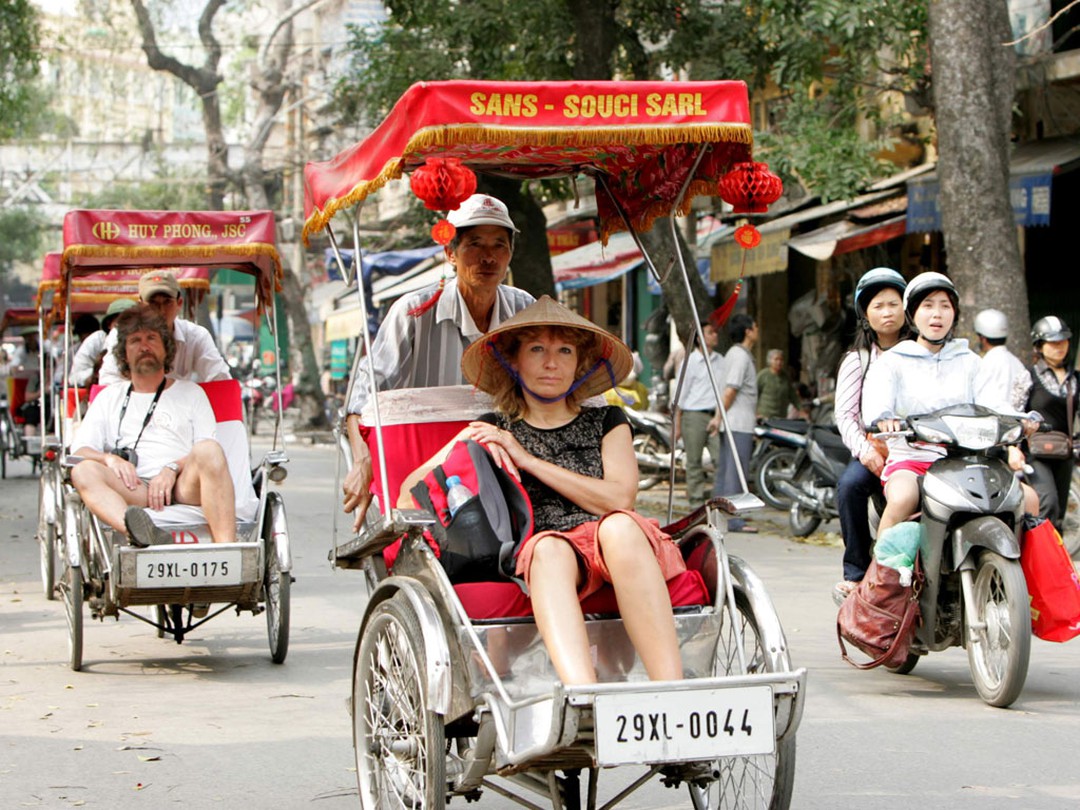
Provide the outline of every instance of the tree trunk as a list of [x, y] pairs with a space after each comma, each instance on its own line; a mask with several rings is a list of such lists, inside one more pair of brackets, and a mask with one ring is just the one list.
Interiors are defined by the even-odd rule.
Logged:
[[506, 204], [512, 218], [521, 231], [515, 241], [514, 255], [511, 264], [514, 286], [525, 290], [537, 297], [546, 294], [554, 297], [555, 293], [552, 266], [547, 240], [546, 219], [541, 208], [536, 201], [527, 191], [520, 180], [489, 175], [481, 175], [478, 179], [481, 192], [492, 195]]
[[948, 270], [960, 293], [962, 317], [958, 335], [971, 335], [970, 323], [979, 310], [991, 307], [1004, 311], [1010, 326], [1009, 348], [1023, 358], [1030, 351], [1028, 297], [1009, 192], [1010, 123], [1014, 91], [1014, 58], [1012, 49], [1001, 45], [1012, 38], [1006, 0], [936, 0], [930, 3], [929, 21], [935, 114], [939, 152], [940, 206]]
[[[290, 0], [279, 0], [276, 9], [283, 23], [275, 27], [271, 40], [262, 47], [252, 86], [257, 102], [257, 110], [249, 140], [244, 148], [244, 163], [240, 172], [249, 206], [256, 209], [270, 209], [265, 183], [265, 170], [262, 162], [264, 149], [272, 131], [274, 120], [281, 109], [286, 90], [284, 68], [293, 44], [293, 29], [290, 15], [295, 13]], [[283, 262], [283, 300], [290, 327], [291, 357], [299, 356], [294, 392], [300, 413], [297, 428], [328, 428], [325, 393], [320, 385], [319, 370], [312, 343], [303, 287], [297, 274], [304, 274], [304, 267], [293, 267], [287, 257]]]
[[575, 34], [573, 44], [573, 75], [576, 80], [607, 80], [612, 78], [613, 55], [617, 37], [617, 25], [615, 15], [619, 0], [567, 0], [567, 9], [574, 21]]
[[[681, 341], [686, 345], [693, 328], [693, 317], [695, 312], [703, 323], [715, 307], [696, 268], [696, 259], [677, 229], [673, 240], [670, 219], [662, 218], [655, 221], [651, 229], [641, 235], [642, 243], [660, 275], [664, 301]], [[688, 273], [693, 299], [689, 298], [678, 266], [676, 249], [681, 251]]]

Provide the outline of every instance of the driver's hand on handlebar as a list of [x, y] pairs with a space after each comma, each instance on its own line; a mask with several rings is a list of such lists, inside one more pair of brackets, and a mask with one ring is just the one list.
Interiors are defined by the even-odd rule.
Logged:
[[897, 419], [881, 419], [873, 426], [878, 433], [898, 433], [905, 430], [905, 424], [903, 420]]
[[1025, 470], [1026, 460], [1022, 451], [1017, 446], [1013, 445], [1007, 448], [1007, 461], [1009, 468], [1015, 472], [1020, 472]]
[[1022, 424], [1025, 437], [1029, 438], [1037, 432], [1042, 424], [1042, 422], [1030, 419], [1021, 419], [1021, 424]]

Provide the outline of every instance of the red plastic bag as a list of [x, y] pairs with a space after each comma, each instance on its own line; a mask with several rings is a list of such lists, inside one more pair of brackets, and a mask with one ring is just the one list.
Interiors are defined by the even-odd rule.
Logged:
[[1080, 635], [1080, 578], [1059, 534], [1049, 521], [1043, 520], [1028, 525], [1024, 533], [1021, 557], [1021, 563], [1027, 582], [1032, 620], [1032, 629], [1035, 635], [1047, 641], [1064, 642]]

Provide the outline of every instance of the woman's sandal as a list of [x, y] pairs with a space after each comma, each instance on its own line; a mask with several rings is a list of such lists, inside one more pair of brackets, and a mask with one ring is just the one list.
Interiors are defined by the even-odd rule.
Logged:
[[859, 583], [854, 581], [845, 581], [838, 582], [834, 587], [833, 592], [833, 601], [838, 607], [841, 606], [848, 596], [858, 587]]

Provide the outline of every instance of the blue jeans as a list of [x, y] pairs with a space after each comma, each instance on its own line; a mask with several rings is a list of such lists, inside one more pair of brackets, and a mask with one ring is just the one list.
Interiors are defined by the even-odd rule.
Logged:
[[843, 578], [848, 581], [862, 581], [870, 562], [872, 541], [870, 534], [868, 512], [868, 498], [882, 491], [880, 479], [856, 459], [852, 459], [840, 478], [837, 489], [837, 503], [842, 534], [845, 548], [843, 558]]
[[714, 496], [728, 497], [743, 493], [744, 489], [741, 485], [735, 463], [732, 458], [729, 437], [733, 438], [735, 447], [745, 476], [748, 472], [754, 437], [752, 432], [733, 432], [721, 432], [713, 491]]

